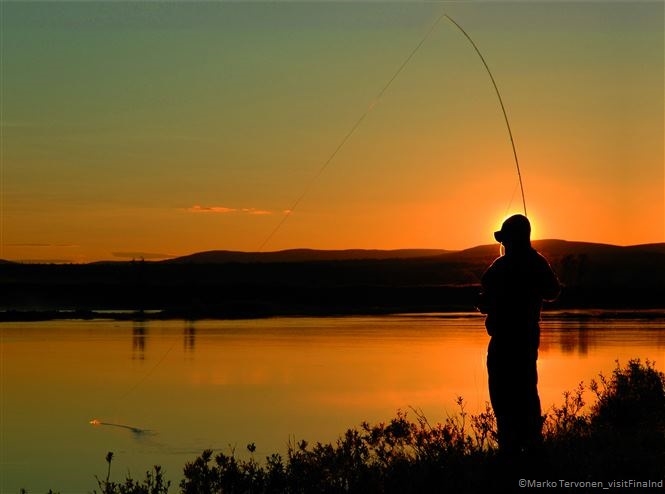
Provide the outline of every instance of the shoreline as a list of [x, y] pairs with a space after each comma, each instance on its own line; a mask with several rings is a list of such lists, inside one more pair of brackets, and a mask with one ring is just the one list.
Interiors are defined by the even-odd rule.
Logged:
[[[338, 310], [250, 311], [246, 310], [236, 311], [221, 311], [207, 310], [201, 311], [158, 309], [148, 310], [114, 309], [58, 309], [34, 310], [8, 309], [0, 312], [0, 322], [43, 322], [61, 320], [85, 321], [104, 320], [124, 321], [197, 320], [248, 320], [252, 319], [316, 317], [326, 318], [341, 317], [386, 316], [405, 316], [409, 317], [426, 316], [444, 318], [477, 318], [485, 317], [476, 311], [458, 307], [451, 307], [435, 311], [377, 308]], [[665, 319], [665, 308], [623, 308], [619, 309], [605, 308], [571, 308], [546, 310], [542, 314], [542, 320], [581, 319], [587, 320], [610, 319], [637, 319], [644, 320]]]

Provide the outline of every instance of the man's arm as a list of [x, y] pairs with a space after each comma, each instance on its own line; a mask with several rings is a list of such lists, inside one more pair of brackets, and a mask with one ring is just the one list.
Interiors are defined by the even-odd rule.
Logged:
[[541, 293], [544, 300], [550, 302], [555, 300], [560, 295], [561, 287], [559, 280], [546, 259], [541, 256], [542, 260], [541, 289]]
[[482, 314], [488, 314], [495, 305], [494, 296], [495, 289], [496, 267], [495, 262], [486, 269], [481, 278], [481, 291], [478, 295], [476, 307]]

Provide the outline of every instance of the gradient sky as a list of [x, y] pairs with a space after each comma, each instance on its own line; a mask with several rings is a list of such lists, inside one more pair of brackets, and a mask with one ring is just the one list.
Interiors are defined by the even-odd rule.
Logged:
[[522, 211], [517, 176], [505, 124], [489, 78], [469, 42], [444, 18], [323, 172], [323, 166], [443, 10], [467, 30], [485, 56], [501, 90], [516, 141], [534, 237], [613, 243], [623, 245], [665, 241], [664, 118], [664, 4], [660, 2], [251, 2], [2, 2], [2, 111], [1, 258], [16, 260], [83, 261], [140, 257], [151, 259], [213, 249], [257, 251], [299, 197], [303, 200], [262, 249], [309, 248], [432, 248], [459, 249], [492, 242], [492, 232], [508, 214]]

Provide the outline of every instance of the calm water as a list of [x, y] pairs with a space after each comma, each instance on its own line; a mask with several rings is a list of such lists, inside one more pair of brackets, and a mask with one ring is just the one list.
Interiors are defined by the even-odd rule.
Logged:
[[[285, 318], [244, 321], [163, 322], [67, 321], [0, 324], [1, 380], [0, 493], [17, 492], [22, 486], [32, 492], [89, 492], [98, 487], [93, 476], [106, 477], [106, 451], [115, 452], [111, 478], [121, 481], [128, 471], [139, 479], [155, 463], [161, 464], [176, 486], [181, 477], [182, 466], [206, 448], [246, 454], [246, 444], [255, 441], [259, 460], [273, 452], [285, 452], [288, 440], [329, 441], [365, 420], [374, 422], [390, 420], [398, 409], [419, 408], [434, 422], [456, 411], [454, 399], [462, 394], [471, 413], [480, 410], [488, 399], [484, 362], [487, 339], [480, 316], [462, 314], [443, 317], [435, 315], [337, 318]], [[561, 402], [561, 393], [614, 368], [616, 358], [624, 362], [633, 357], [655, 360], [661, 371], [665, 362], [665, 320], [574, 320], [551, 318], [544, 322], [539, 364], [542, 407]], [[90, 419], [146, 430], [140, 435], [125, 427], [89, 425]]]

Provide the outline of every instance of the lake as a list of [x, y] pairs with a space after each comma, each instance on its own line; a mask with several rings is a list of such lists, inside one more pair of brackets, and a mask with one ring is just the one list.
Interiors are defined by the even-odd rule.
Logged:
[[[476, 413], [488, 400], [485, 365], [487, 339], [482, 318], [476, 314], [427, 314], [398, 316], [323, 318], [283, 318], [229, 321], [55, 321], [0, 324], [1, 379], [0, 430], [0, 492], [45, 492], [50, 488], [65, 493], [98, 490], [95, 475], [106, 478], [106, 452], [114, 451], [111, 479], [121, 481], [128, 472], [137, 479], [155, 464], [161, 464], [176, 487], [182, 475], [182, 467], [207, 448], [248, 456], [246, 445], [254, 441], [258, 460], [274, 452], [285, 453], [288, 442], [305, 439], [311, 443], [334, 440], [350, 426], [390, 420], [397, 410], [421, 409], [432, 423], [457, 412], [455, 397], [463, 395], [468, 412]], [[665, 318], [594, 318], [549, 313], [543, 322], [539, 365], [542, 408], [562, 403], [562, 393], [603, 373], [610, 374], [618, 358], [623, 365], [632, 357], [655, 360], [660, 371], [665, 367]], [[92, 418], [113, 425], [90, 425]]]

